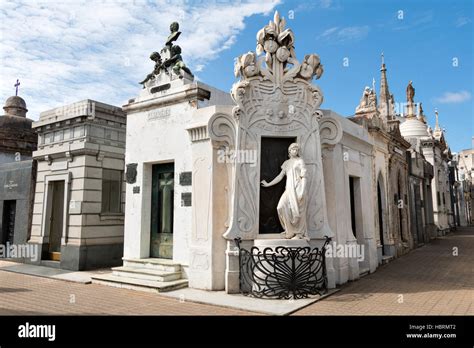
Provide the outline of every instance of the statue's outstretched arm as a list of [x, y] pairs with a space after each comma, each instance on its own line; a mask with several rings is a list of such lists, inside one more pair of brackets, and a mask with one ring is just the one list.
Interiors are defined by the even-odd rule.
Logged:
[[262, 186], [267, 187], [269, 187], [277, 184], [282, 180], [285, 175], [285, 171], [283, 169], [278, 176], [273, 179], [270, 183], [267, 183], [265, 180], [261, 181]]

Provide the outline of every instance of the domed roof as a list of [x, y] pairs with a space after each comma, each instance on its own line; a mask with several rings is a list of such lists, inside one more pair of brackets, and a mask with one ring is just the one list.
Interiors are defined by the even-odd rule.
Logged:
[[405, 138], [409, 139], [410, 138], [421, 138], [428, 137], [429, 135], [427, 130], [427, 126], [420, 120], [416, 117], [407, 117], [403, 123], [401, 123], [399, 127], [401, 135]]
[[17, 96], [12, 96], [7, 99], [3, 108], [5, 111], [5, 115], [11, 116], [26, 117], [27, 110], [26, 106], [26, 102], [21, 97]]
[[4, 107], [5, 108], [11, 107], [22, 108], [26, 110], [26, 102], [21, 97], [17, 96], [10, 96], [6, 101]]

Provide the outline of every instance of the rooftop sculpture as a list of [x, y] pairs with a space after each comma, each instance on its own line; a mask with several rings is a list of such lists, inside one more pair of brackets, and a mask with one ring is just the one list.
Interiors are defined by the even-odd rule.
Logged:
[[161, 53], [154, 52], [150, 55], [150, 59], [155, 62], [154, 70], [149, 74], [146, 77], [143, 81], [139, 82], [145, 88], [147, 82], [155, 79], [159, 75], [163, 73], [168, 75], [172, 80], [172, 75], [183, 78], [187, 73], [192, 80], [194, 78], [193, 74], [183, 61], [181, 54], [181, 47], [172, 43], [179, 38], [181, 33], [179, 30], [179, 22], [173, 22], [170, 26], [170, 34], [167, 39], [164, 47], [162, 48]]

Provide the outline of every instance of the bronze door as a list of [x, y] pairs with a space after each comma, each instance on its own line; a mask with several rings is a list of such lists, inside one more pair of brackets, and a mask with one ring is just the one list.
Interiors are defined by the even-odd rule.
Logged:
[[157, 164], [152, 166], [152, 190], [151, 232], [150, 257], [172, 259], [173, 251], [173, 230], [174, 208], [174, 163], [168, 163], [166, 164]]

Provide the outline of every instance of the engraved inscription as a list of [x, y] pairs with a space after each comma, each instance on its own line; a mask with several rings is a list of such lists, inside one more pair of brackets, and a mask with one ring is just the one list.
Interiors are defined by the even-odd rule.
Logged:
[[150, 111], [148, 112], [147, 116], [147, 120], [150, 121], [151, 121], [168, 117], [171, 115], [171, 110], [168, 108], [163, 108], [165, 109], [161, 109]]

